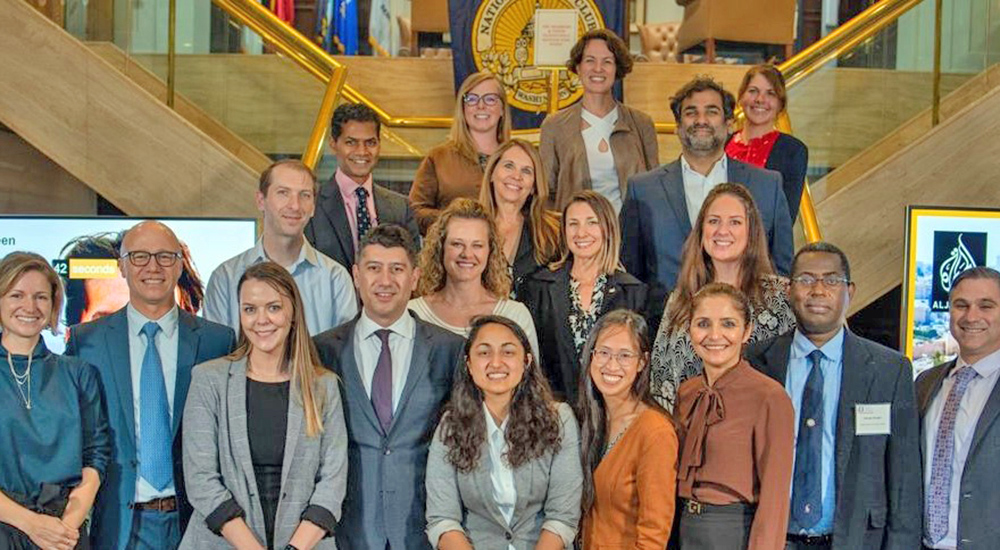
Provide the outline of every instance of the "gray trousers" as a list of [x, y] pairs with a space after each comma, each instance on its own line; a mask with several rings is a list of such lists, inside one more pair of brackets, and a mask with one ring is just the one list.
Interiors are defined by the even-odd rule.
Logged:
[[750, 533], [756, 506], [737, 503], [723, 506], [703, 504], [682, 499], [679, 532], [679, 541], [681, 550], [745, 550], [748, 546]]

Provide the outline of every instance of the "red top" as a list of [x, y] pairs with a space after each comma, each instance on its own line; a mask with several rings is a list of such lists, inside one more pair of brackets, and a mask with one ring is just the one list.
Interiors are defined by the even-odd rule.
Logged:
[[742, 135], [742, 132], [729, 141], [725, 148], [727, 155], [738, 160], [763, 168], [780, 134], [776, 129], [762, 136], [752, 139], [746, 145], [736, 138]]

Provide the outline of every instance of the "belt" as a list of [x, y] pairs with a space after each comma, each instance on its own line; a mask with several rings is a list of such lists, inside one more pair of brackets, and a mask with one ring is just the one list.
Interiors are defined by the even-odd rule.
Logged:
[[787, 541], [806, 546], [810, 546], [831, 545], [833, 536], [831, 534], [819, 535], [794, 534], [790, 533], [785, 536]]
[[155, 511], [162, 512], [173, 512], [177, 510], [177, 500], [175, 496], [171, 496], [169, 497], [158, 498], [145, 502], [137, 502], [132, 504], [131, 508], [135, 510]]
[[707, 504], [690, 499], [685, 499], [681, 499], [683, 509], [689, 514], [700, 515], [707, 513], [741, 514], [753, 513], [757, 505], [741, 503], [735, 503], [724, 505]]

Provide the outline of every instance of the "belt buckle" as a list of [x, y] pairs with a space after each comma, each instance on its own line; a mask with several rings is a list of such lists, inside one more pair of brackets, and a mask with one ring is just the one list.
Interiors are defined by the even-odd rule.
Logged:
[[687, 500], [685, 504], [688, 513], [697, 515], [701, 515], [704, 509], [703, 505], [699, 502], [694, 500]]

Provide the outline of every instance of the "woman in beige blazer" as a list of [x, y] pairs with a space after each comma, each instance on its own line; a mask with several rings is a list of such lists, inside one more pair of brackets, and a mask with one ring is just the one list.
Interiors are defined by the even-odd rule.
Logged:
[[581, 101], [546, 119], [541, 128], [540, 152], [555, 209], [562, 210], [573, 194], [582, 189], [593, 189], [606, 197], [619, 213], [625, 194], [627, 181], [630, 176], [653, 169], [659, 163], [656, 131], [652, 120], [648, 115], [616, 101], [612, 93], [614, 85], [631, 71], [633, 62], [623, 40], [607, 29], [598, 29], [584, 34], [572, 49], [566, 68], [578, 75], [584, 92]]

